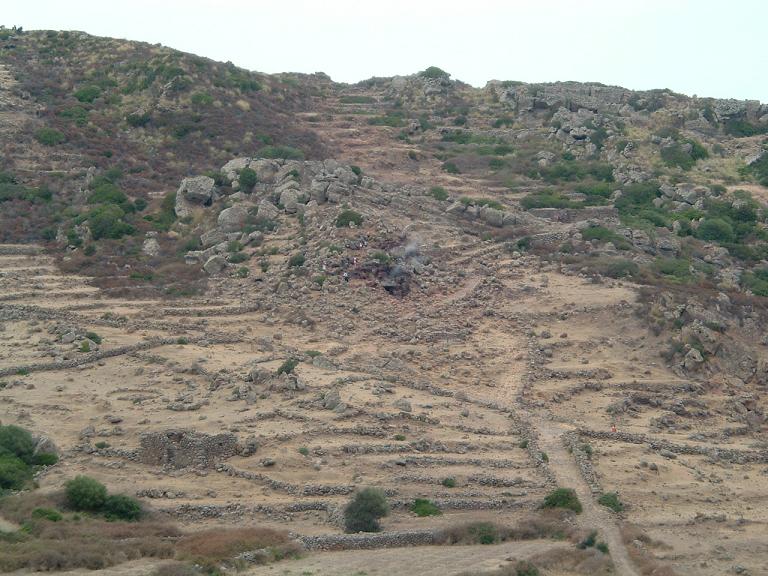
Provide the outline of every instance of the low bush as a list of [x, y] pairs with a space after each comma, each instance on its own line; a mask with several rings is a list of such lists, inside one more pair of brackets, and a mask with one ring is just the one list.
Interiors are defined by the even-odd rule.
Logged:
[[598, 499], [598, 503], [609, 508], [615, 512], [619, 512], [623, 511], [624, 507], [623, 503], [620, 500], [616, 492], [609, 492], [601, 495]]
[[362, 95], [349, 95], [340, 97], [339, 101], [344, 104], [369, 104], [377, 102], [374, 97]]
[[50, 508], [37, 508], [33, 510], [32, 515], [31, 514], [32, 519], [42, 519], [54, 522], [60, 522], [63, 518], [62, 514], [57, 510]]
[[102, 204], [90, 210], [87, 214], [88, 223], [94, 240], [98, 240], [103, 238], [118, 239], [135, 233], [135, 228], [130, 224], [124, 221], [125, 213], [117, 204]]
[[460, 201], [466, 206], [474, 205], [480, 207], [486, 207], [493, 208], [499, 210], [503, 210], [504, 206], [497, 201], [492, 199], [486, 198], [482, 198], [462, 197]]
[[366, 488], [359, 491], [344, 510], [345, 531], [349, 533], [366, 532], [378, 532], [380, 528], [379, 520], [389, 514], [389, 508], [384, 493], [380, 490], [372, 488]]
[[74, 93], [74, 97], [80, 102], [85, 103], [93, 103], [94, 100], [100, 96], [101, 92], [101, 88], [96, 85], [89, 85], [83, 87], [79, 89]]
[[57, 130], [50, 128], [43, 128], [36, 131], [34, 137], [40, 143], [46, 146], [54, 146], [63, 143], [66, 139], [64, 134]]
[[442, 479], [441, 484], [445, 487], [450, 488], [454, 488], [456, 485], [456, 479], [452, 477], [447, 477]]
[[727, 222], [720, 218], [705, 218], [700, 224], [695, 233], [698, 238], [705, 240], [720, 242], [733, 242], [734, 238], [734, 231], [732, 226]]
[[285, 532], [262, 528], [238, 528], [224, 529], [218, 528], [188, 535], [182, 538], [176, 546], [178, 558], [199, 565], [208, 573], [219, 574], [222, 565], [238, 566], [234, 559], [243, 552], [260, 551], [261, 555], [254, 555], [252, 561], [263, 564], [284, 558], [298, 555], [302, 549]]
[[444, 171], [450, 174], [457, 174], [461, 173], [457, 165], [453, 162], [448, 161], [448, 162], [443, 163], [442, 168]]
[[293, 255], [289, 259], [288, 266], [292, 268], [304, 266], [305, 262], [305, 257], [303, 253], [298, 253]]
[[0, 454], [0, 494], [7, 490], [20, 490], [32, 480], [32, 469], [24, 462], [20, 459], [10, 454]]
[[344, 228], [349, 227], [350, 224], [354, 224], [359, 227], [363, 221], [363, 216], [357, 212], [352, 210], [347, 209], [342, 211], [337, 217], [335, 223], [337, 228]]
[[241, 263], [246, 261], [249, 259], [248, 255], [242, 252], [234, 252], [228, 258], [229, 263]]
[[246, 193], [250, 193], [258, 180], [257, 173], [253, 169], [249, 168], [245, 168], [240, 171], [238, 178], [241, 190]]
[[609, 242], [613, 243], [616, 248], [620, 250], [627, 250], [631, 248], [631, 244], [626, 238], [603, 226], [594, 226], [583, 229], [581, 232], [582, 238], [586, 241], [598, 240], [598, 242], [605, 243]]
[[582, 506], [574, 490], [567, 488], [558, 488], [547, 495], [541, 505], [541, 508], [561, 508], [570, 510], [578, 514], [582, 512]]
[[443, 187], [439, 186], [435, 186], [430, 189], [429, 194], [434, 198], [439, 201], [444, 201], [448, 199], [448, 195], [447, 191]]
[[304, 153], [300, 150], [290, 146], [280, 145], [269, 145], [261, 148], [257, 151], [257, 156], [264, 158], [276, 159], [278, 158], [283, 159], [304, 160]]
[[413, 513], [420, 517], [435, 516], [442, 514], [441, 510], [433, 503], [429, 499], [416, 498], [410, 508]]
[[434, 66], [431, 66], [426, 69], [418, 73], [420, 77], [429, 78], [447, 78], [451, 75], [438, 67]]
[[287, 374], [291, 374], [298, 365], [300, 361], [296, 358], [290, 358], [285, 360], [277, 370], [276, 374], [279, 375], [284, 373]]
[[105, 486], [96, 480], [87, 476], [80, 475], [65, 484], [65, 492], [67, 504], [73, 509], [77, 511], [89, 511], [96, 512], [102, 510], [107, 498], [107, 490]]
[[126, 495], [117, 494], [107, 496], [101, 510], [107, 520], [138, 521], [142, 515], [142, 511], [141, 506], [138, 501]]

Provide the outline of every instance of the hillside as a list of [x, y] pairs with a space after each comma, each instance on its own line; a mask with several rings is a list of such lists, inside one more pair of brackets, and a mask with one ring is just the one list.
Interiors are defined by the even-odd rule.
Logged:
[[[101, 567], [130, 574], [153, 574], [163, 557], [187, 561], [185, 541], [201, 530], [275, 529], [281, 536], [247, 533], [243, 560], [228, 549], [214, 569], [248, 566], [247, 573], [348, 574], [533, 575], [587, 574], [708, 576], [765, 572], [768, 356], [764, 348], [768, 306], [768, 104], [690, 97], [663, 90], [639, 92], [593, 83], [492, 81], [478, 90], [437, 69], [346, 85], [322, 75], [264, 75], [156, 46], [71, 33], [0, 31], [1, 210], [0, 287], [2, 423], [20, 425], [54, 444], [61, 460], [37, 473], [40, 490], [0, 500], [0, 526], [30, 525], [0, 569]], [[114, 551], [132, 538], [88, 515], [81, 531], [56, 532], [30, 511], [39, 506], [61, 509], [68, 527], [76, 521], [60, 494], [68, 479], [84, 473], [140, 501], [151, 518], [137, 524], [161, 544]], [[343, 535], [345, 507], [357, 490], [381, 487], [391, 509], [380, 537]], [[66, 550], [91, 530], [104, 530], [104, 550], [88, 564]], [[541, 510], [558, 487], [572, 489], [580, 510]], [[36, 545], [58, 550], [57, 562], [35, 556]]]

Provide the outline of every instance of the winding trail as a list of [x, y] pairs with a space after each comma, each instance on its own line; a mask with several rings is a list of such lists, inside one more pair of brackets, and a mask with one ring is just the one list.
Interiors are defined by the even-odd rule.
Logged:
[[571, 488], [575, 490], [583, 507], [583, 512], [577, 517], [580, 524], [585, 528], [597, 529], [601, 538], [608, 546], [617, 574], [621, 576], [641, 576], [639, 571], [633, 565], [621, 536], [617, 523], [609, 510], [597, 503], [590, 487], [583, 478], [577, 464], [567, 450], [562, 440], [562, 434], [571, 430], [567, 425], [547, 420], [545, 416], [530, 415], [534, 427], [539, 433], [539, 448], [549, 456], [548, 466], [561, 486]]

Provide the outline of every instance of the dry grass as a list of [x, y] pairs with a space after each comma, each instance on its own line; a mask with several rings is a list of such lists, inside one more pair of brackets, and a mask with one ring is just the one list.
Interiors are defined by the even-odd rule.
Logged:
[[[620, 530], [622, 539], [633, 562], [643, 576], [677, 576], [677, 573], [670, 566], [660, 563], [650, 552], [649, 548], [672, 549], [669, 545], [652, 539], [648, 536], [639, 528], [633, 525], [623, 525]], [[641, 547], [636, 543], [641, 543]]]
[[[585, 550], [553, 550], [536, 555], [525, 561], [514, 562], [507, 566], [491, 572], [486, 571], [478, 572], [471, 571], [461, 574], [461, 576], [529, 576], [554, 572], [558, 573], [579, 574], [594, 576], [607, 576], [614, 573], [613, 564], [609, 555], [602, 553], [592, 548]], [[540, 573], [539, 569], [545, 571]]]
[[177, 552], [179, 559], [190, 561], [203, 566], [215, 566], [228, 562], [234, 563], [237, 556], [245, 552], [261, 551], [251, 559], [258, 563], [266, 563], [287, 557], [298, 555], [301, 550], [298, 544], [290, 539], [287, 532], [261, 528], [235, 528], [208, 530], [187, 535], [177, 543]]
[[488, 544], [509, 541], [549, 538], [561, 540], [565, 539], [572, 540], [577, 536], [575, 529], [569, 521], [571, 513], [561, 510], [546, 510], [539, 514], [531, 515], [516, 526], [511, 527], [498, 525], [490, 522], [479, 522], [463, 524], [444, 529], [437, 539], [438, 543], [447, 545], [462, 544]]

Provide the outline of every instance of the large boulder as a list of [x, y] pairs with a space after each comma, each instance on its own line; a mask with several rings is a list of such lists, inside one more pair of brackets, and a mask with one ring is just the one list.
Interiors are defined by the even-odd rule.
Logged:
[[224, 209], [219, 215], [217, 222], [219, 230], [226, 233], [231, 232], [235, 232], [241, 230], [244, 226], [249, 214], [248, 206], [242, 203], [238, 203], [229, 208]]
[[279, 199], [279, 204], [284, 208], [287, 213], [294, 213], [297, 211], [297, 207], [301, 195], [300, 191], [294, 188], [286, 188], [281, 193]]
[[232, 159], [221, 168], [221, 172], [230, 182], [236, 179], [240, 171], [249, 166], [251, 159], [246, 157]]
[[227, 261], [223, 256], [219, 255], [214, 255], [207, 260], [203, 266], [203, 270], [210, 275], [213, 275], [219, 273], [224, 270], [227, 266]]
[[278, 209], [272, 203], [265, 199], [264, 199], [258, 204], [257, 218], [265, 220], [273, 220], [277, 218], [279, 214]]
[[265, 183], [273, 183], [275, 176], [280, 168], [279, 164], [274, 160], [262, 159], [255, 159], [250, 162], [248, 167], [256, 172], [258, 182]]
[[326, 180], [317, 179], [313, 179], [310, 185], [310, 194], [311, 198], [315, 200], [319, 203], [324, 203], [327, 199], [326, 192], [329, 186], [329, 182]]
[[183, 179], [176, 194], [175, 212], [178, 218], [182, 218], [191, 215], [191, 209], [195, 206], [199, 206], [208, 205], [212, 200], [215, 185], [215, 181], [211, 178], [207, 176], [198, 176]]

